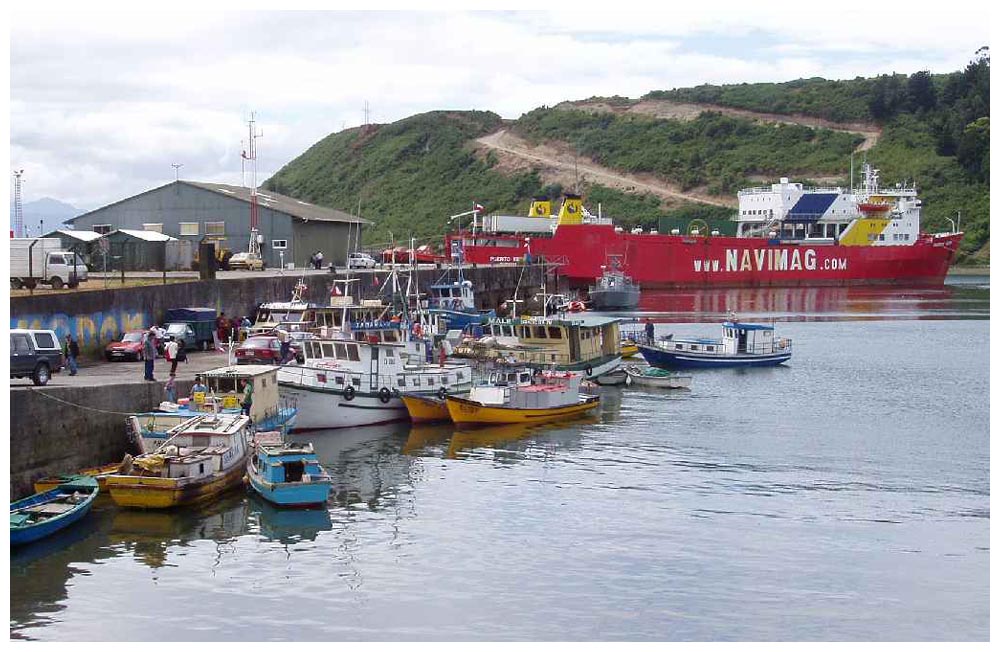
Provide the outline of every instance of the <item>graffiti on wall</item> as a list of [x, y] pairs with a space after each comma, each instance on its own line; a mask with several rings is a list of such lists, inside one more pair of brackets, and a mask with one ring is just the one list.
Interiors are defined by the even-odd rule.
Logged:
[[54, 330], [61, 342], [71, 332], [82, 347], [93, 346], [102, 346], [116, 339], [124, 332], [148, 328], [153, 323], [149, 313], [143, 311], [121, 310], [78, 315], [68, 315], [64, 313], [10, 317], [10, 328]]

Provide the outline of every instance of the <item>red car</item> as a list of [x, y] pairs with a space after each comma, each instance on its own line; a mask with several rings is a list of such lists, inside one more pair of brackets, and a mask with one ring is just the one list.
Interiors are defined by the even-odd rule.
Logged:
[[142, 345], [142, 339], [145, 331], [131, 331], [123, 334], [120, 340], [108, 344], [105, 350], [105, 356], [108, 361], [123, 360], [132, 360], [139, 361], [143, 360]]
[[237, 364], [278, 364], [280, 360], [280, 343], [277, 337], [271, 336], [253, 336], [244, 341], [235, 351]]

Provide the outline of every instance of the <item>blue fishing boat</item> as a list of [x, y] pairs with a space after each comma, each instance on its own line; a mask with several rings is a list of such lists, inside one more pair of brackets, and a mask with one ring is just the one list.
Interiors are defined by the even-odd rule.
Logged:
[[278, 443], [257, 443], [254, 452], [247, 464], [247, 476], [252, 487], [262, 498], [276, 505], [300, 507], [325, 503], [332, 485], [332, 479], [320, 465], [311, 443], [276, 442]]
[[78, 521], [87, 514], [98, 494], [99, 489], [96, 478], [88, 476], [77, 476], [54, 489], [33, 495], [12, 503], [10, 509], [10, 540], [12, 546], [33, 542], [59, 531]]
[[697, 338], [667, 338], [637, 345], [641, 354], [651, 366], [662, 368], [703, 368], [775, 366], [788, 361], [792, 354], [792, 340], [784, 338], [774, 338], [774, 326], [744, 323], [734, 320], [723, 322], [723, 337], [719, 339]]

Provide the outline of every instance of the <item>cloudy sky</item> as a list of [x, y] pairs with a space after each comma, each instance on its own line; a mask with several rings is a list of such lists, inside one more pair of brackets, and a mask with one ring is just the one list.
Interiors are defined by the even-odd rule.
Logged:
[[240, 184], [240, 152], [250, 110], [255, 111], [263, 137], [259, 142], [261, 181], [323, 136], [363, 122], [366, 101], [373, 122], [388, 122], [433, 109], [489, 109], [511, 119], [539, 105], [598, 95], [638, 96], [649, 91], [708, 83], [777, 82], [816, 76], [834, 79], [923, 70], [939, 73], [961, 69], [989, 39], [989, 21], [970, 19], [980, 4], [961, 1], [934, 4], [949, 9], [924, 10], [925, 3], [859, 5], [856, 11], [837, 1], [835, 14], [802, 14], [793, 2], [714, 5], [713, 11], [677, 10], [662, 13], [520, 12], [279, 12], [140, 14], [54, 12], [10, 16], [10, 166], [24, 169], [24, 201], [50, 196], [82, 208], [93, 208], [171, 181], [178, 162], [182, 178]]

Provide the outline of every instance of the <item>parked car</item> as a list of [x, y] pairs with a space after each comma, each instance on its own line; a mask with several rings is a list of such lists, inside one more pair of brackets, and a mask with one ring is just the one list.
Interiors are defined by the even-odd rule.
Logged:
[[107, 345], [105, 349], [105, 357], [109, 362], [117, 360], [130, 360], [139, 361], [143, 360], [143, 349], [142, 342], [145, 331], [138, 330], [124, 333], [118, 340]]
[[252, 336], [242, 343], [235, 350], [237, 364], [278, 364], [280, 360], [280, 342], [276, 336]]
[[347, 263], [347, 268], [374, 268], [377, 264], [374, 258], [370, 254], [359, 252], [352, 252], [348, 254]]
[[157, 350], [160, 355], [164, 355], [165, 347], [171, 337], [177, 341], [179, 346], [182, 346], [186, 350], [198, 349], [197, 339], [194, 330], [190, 324], [182, 322], [167, 324], [165, 328], [165, 337], [157, 342]]
[[259, 254], [248, 252], [240, 252], [233, 255], [228, 261], [229, 269], [264, 270], [264, 263]]
[[36, 386], [46, 385], [52, 374], [60, 372], [65, 365], [60, 344], [53, 330], [11, 329], [10, 334], [11, 364], [10, 369], [11, 378], [19, 378], [30, 377]]

